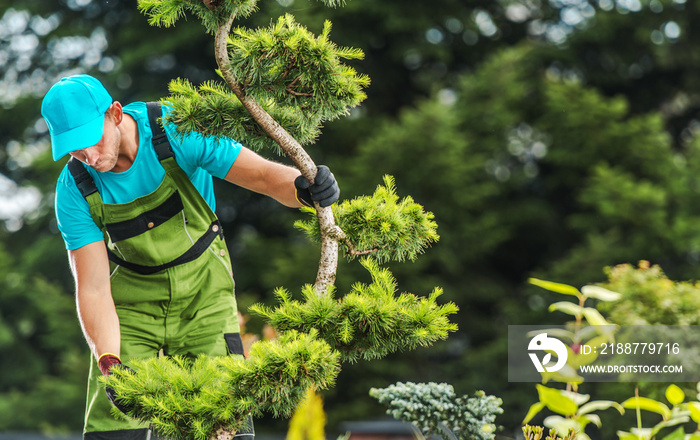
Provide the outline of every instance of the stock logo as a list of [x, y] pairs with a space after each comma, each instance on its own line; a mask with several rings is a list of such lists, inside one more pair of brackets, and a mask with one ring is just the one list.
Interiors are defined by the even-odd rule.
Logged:
[[557, 362], [553, 365], [547, 365], [551, 362], [552, 354], [550, 353], [546, 353], [541, 362], [536, 353], [528, 353], [534, 365], [538, 372], [555, 372], [563, 368], [567, 360], [568, 354], [566, 345], [556, 338], [548, 337], [546, 333], [541, 333], [531, 339], [528, 346], [528, 350], [545, 351], [543, 352], [551, 351], [555, 353], [557, 357]]

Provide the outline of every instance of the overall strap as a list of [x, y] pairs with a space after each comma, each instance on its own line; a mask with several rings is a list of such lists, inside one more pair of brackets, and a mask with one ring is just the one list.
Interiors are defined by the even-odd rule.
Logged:
[[96, 186], [92, 177], [82, 164], [82, 163], [73, 157], [67, 163], [69, 171], [74, 179], [77, 186], [82, 196], [86, 199], [92, 194], [98, 191]]
[[152, 133], [152, 143], [158, 157], [161, 162], [166, 159], [174, 156], [171, 146], [163, 127], [159, 121], [162, 116], [162, 110], [160, 102], [146, 102], [149, 122]]

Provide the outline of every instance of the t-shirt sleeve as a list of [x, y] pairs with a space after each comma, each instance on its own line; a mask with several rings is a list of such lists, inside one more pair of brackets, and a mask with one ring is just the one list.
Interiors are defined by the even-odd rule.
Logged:
[[80, 193], [67, 167], [64, 168], [57, 182], [55, 198], [55, 212], [58, 226], [64, 241], [67, 250], [74, 250], [91, 243], [104, 240], [103, 235], [101, 231], [94, 222], [90, 214], [89, 207], [86, 201]]
[[[212, 136], [205, 136], [200, 133], [192, 132], [185, 135], [177, 134], [175, 124], [166, 124], [165, 129], [179, 164], [190, 176], [194, 170], [185, 168], [191, 167], [204, 169], [213, 176], [223, 179], [226, 175], [240, 153], [242, 146], [239, 142], [229, 138], [219, 138]], [[170, 110], [164, 105], [164, 114]]]

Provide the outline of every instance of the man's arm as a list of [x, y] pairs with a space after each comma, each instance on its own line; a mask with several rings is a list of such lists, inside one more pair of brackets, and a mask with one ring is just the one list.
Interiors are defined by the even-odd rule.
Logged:
[[238, 156], [225, 177], [225, 180], [255, 192], [269, 196], [288, 207], [299, 207], [303, 206], [297, 199], [295, 190], [294, 181], [300, 174], [297, 169], [270, 161], [243, 147]]
[[106, 353], [112, 353], [118, 357], [120, 353], [120, 331], [118, 318], [111, 293], [109, 263], [104, 242], [100, 241], [91, 243], [73, 251], [68, 251], [69, 260], [76, 284], [76, 298], [78, 314], [84, 335], [91, 350], [96, 359]]

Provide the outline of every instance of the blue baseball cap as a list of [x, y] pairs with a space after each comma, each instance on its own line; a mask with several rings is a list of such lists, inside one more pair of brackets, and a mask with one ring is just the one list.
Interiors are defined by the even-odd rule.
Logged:
[[105, 113], [113, 101], [111, 96], [100, 82], [94, 77], [87, 75], [76, 75], [63, 78], [51, 87], [42, 101], [41, 113], [47, 123], [51, 139], [53, 160], [57, 161], [70, 152], [95, 145], [99, 142], [103, 134]]

